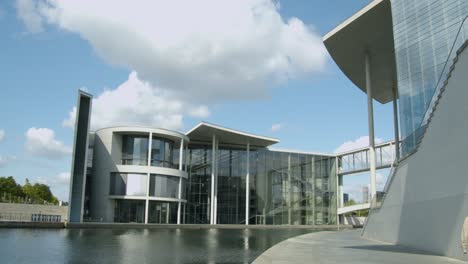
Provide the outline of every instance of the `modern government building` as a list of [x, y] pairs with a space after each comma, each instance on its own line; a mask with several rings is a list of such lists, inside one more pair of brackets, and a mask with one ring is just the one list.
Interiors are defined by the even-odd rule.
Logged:
[[[369, 147], [361, 151], [367, 165], [354, 171], [370, 171], [370, 203], [366, 205], [371, 211], [363, 231], [364, 237], [412, 247], [436, 254], [468, 260], [468, 176], [464, 165], [468, 159], [468, 53], [467, 49], [468, 27], [468, 0], [374, 0], [326, 34], [323, 39], [324, 45], [339, 68], [367, 97], [369, 136]], [[92, 96], [80, 91], [76, 122], [70, 198], [70, 221], [203, 224], [310, 225], [335, 225], [343, 211], [342, 180], [345, 157], [351, 159], [354, 167], [355, 153], [337, 155], [275, 150], [271, 147], [279, 140], [234, 130], [203, 122], [186, 133], [154, 128], [122, 127], [105, 128], [94, 132], [89, 131]], [[395, 159], [390, 162], [391, 171], [381, 199], [377, 201], [376, 170], [384, 167], [381, 148], [374, 141], [374, 100], [382, 104], [391, 103], [394, 109]]]
[[[183, 224], [216, 224], [319, 225], [336, 223], [336, 165], [334, 156], [317, 154], [279, 151], [268, 149], [269, 146], [275, 144], [278, 140], [229, 129], [203, 122], [185, 134], [162, 129], [135, 127], [114, 127], [101, 129], [93, 133], [83, 132], [82, 145], [87, 147], [87, 157], [75, 155], [74, 164], [86, 162], [85, 177], [73, 179], [70, 221]], [[85, 108], [85, 102], [90, 102], [90, 96], [80, 92], [80, 111]], [[76, 194], [74, 186], [80, 186]]]

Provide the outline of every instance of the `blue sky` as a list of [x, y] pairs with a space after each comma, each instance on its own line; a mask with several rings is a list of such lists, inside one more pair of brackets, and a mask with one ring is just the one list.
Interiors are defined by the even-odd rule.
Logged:
[[[263, 53], [262, 47], [274, 46], [256, 39], [249, 30], [258, 23], [244, 25], [247, 29], [230, 28], [230, 14], [243, 16], [242, 6], [232, 6], [229, 13], [217, 6], [193, 7], [193, 13], [200, 11], [217, 18], [220, 26], [210, 27], [209, 35], [201, 35], [196, 41], [203, 43], [218, 39], [213, 45], [219, 54], [248, 54], [244, 57], [238, 55], [225, 61], [212, 60], [199, 67], [171, 63], [171, 57], [159, 54], [157, 59], [145, 61], [138, 52], [149, 47], [137, 38], [122, 37], [120, 42], [107, 43], [95, 33], [111, 21], [89, 19], [74, 8], [66, 14], [67, 6], [62, 7], [65, 13], [55, 16], [53, 12], [46, 13], [39, 0], [0, 1], [0, 70], [2, 79], [0, 103], [0, 129], [6, 135], [0, 137], [0, 176], [13, 176], [22, 184], [25, 178], [49, 184], [61, 200], [68, 200], [67, 174], [70, 170], [70, 151], [74, 131], [65, 123], [74, 121], [68, 117], [76, 102], [77, 89], [84, 88], [100, 100], [103, 108], [111, 108], [126, 101], [113, 101], [113, 93], [121, 84], [126, 96], [134, 90], [152, 94], [144, 101], [154, 106], [136, 111], [128, 115], [110, 116], [103, 110], [95, 116], [97, 126], [131, 121], [175, 129], [185, 132], [202, 120], [228, 127], [280, 139], [277, 148], [332, 153], [345, 142], [352, 141], [368, 135], [366, 96], [345, 77], [326, 53], [321, 57], [301, 55], [323, 50], [316, 40], [366, 4], [368, 0], [343, 1], [339, 0], [324, 1], [298, 0], [275, 2], [276, 8], [267, 7], [258, 9], [268, 23], [266, 29], [289, 26], [278, 49], [290, 55], [287, 66], [281, 64], [257, 71], [255, 66], [241, 82], [235, 79], [238, 69], [229, 73], [235, 66], [251, 63], [252, 54]], [[155, 29], [138, 23], [120, 24], [105, 31], [111, 40], [119, 40], [121, 32], [132, 35], [132, 30], [145, 36], [171, 29], [164, 47], [177, 44], [186, 45], [178, 42], [191, 24], [203, 27], [205, 21], [190, 20], [198, 17], [172, 6], [165, 9], [175, 20]], [[375, 103], [376, 137], [387, 141], [393, 137], [392, 106]], [[216, 66], [216, 74], [230, 73], [226, 77], [196, 84], [194, 89], [180, 88], [195, 79], [183, 79], [198, 70], [209, 77], [212, 64]], [[245, 41], [237, 43], [236, 50], [223, 53], [224, 46], [215, 46], [229, 37], [224, 32], [245, 37]], [[199, 50], [195, 41], [193, 47], [188, 45], [189, 59], [205, 56], [203, 46]], [[366, 184], [367, 176], [358, 176], [344, 182], [350, 185]], [[91, 12], [89, 16], [107, 14], [104, 4]], [[259, 43], [259, 53], [249, 53], [254, 47], [242, 47], [246, 43]], [[132, 17], [136, 11], [112, 14]], [[146, 117], [153, 111], [162, 112], [158, 117]], [[218, 68], [230, 64], [234, 66], [218, 72]], [[149, 36], [159, 45], [162, 38]], [[282, 22], [275, 20], [276, 12], [281, 16]], [[302, 38], [308, 43], [315, 48], [300, 43]], [[293, 23], [290, 18], [296, 18], [301, 22]], [[261, 24], [257, 32], [264, 32]], [[153, 6], [156, 10], [167, 7]], [[108, 51], [116, 45], [119, 49]], [[206, 97], [197, 97], [198, 92]], [[96, 22], [90, 27], [89, 21]]]

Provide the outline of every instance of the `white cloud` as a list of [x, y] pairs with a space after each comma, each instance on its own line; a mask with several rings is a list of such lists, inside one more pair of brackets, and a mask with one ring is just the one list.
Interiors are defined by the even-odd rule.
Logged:
[[280, 123], [275, 123], [277, 124], [273, 124], [271, 128], [272, 133], [273, 132], [276, 132], [280, 130], [281, 130], [283, 125]]
[[209, 108], [205, 105], [201, 105], [197, 107], [195, 107], [189, 110], [188, 114], [193, 117], [200, 118], [205, 118], [211, 115]]
[[28, 152], [36, 156], [42, 157], [50, 159], [59, 159], [67, 155], [71, 154], [71, 148], [64, 145], [64, 143], [55, 139], [55, 133], [53, 130], [46, 128], [39, 128], [31, 127], [25, 134], [26, 138], [26, 142], [25, 146]]
[[[182, 126], [183, 115], [188, 114], [194, 117], [199, 117], [203, 118], [209, 116], [210, 112], [207, 106], [203, 105], [194, 105], [176, 98], [167, 91], [153, 87], [150, 83], [140, 80], [136, 72], [132, 72], [129, 76], [128, 80], [115, 89], [111, 90], [106, 90], [95, 98], [94, 97], [92, 105], [91, 128], [93, 130], [105, 127], [121, 125], [149, 126], [154, 127], [160, 127], [168, 129], [180, 129]], [[63, 126], [73, 128], [75, 123], [76, 106], [69, 113], [69, 117], [62, 122]]]
[[[369, 136], [363, 136], [353, 141], [347, 141], [342, 144], [336, 149], [335, 148], [334, 153], [340, 153], [350, 151], [356, 149], [363, 148], [369, 146]], [[375, 138], [375, 142], [376, 144], [384, 142], [383, 141], [383, 140], [379, 138]]]
[[8, 162], [7, 158], [0, 155], [0, 168], [2, 168], [6, 166]]
[[5, 131], [0, 129], [0, 141], [1, 143], [4, 139], [6, 135], [6, 132]]
[[[258, 98], [267, 95], [269, 86], [289, 79], [323, 70], [327, 54], [319, 34], [315, 32], [312, 26], [305, 25], [301, 20], [294, 18], [284, 21], [278, 11], [279, 6], [273, 0], [210, 0], [190, 1], [140, 0], [137, 5], [131, 1], [102, 0], [98, 1], [90, 0], [73, 1], [63, 0], [36, 0], [34, 10], [27, 9], [31, 14], [19, 16], [29, 28], [41, 19], [30, 19], [38, 13], [48, 23], [68, 31], [76, 33], [89, 42], [97, 53], [109, 63], [126, 67], [137, 72], [140, 79], [150, 82], [152, 87], [163, 88], [177, 94], [177, 98], [205, 104], [228, 100]], [[17, 0], [18, 3], [31, 1]]]
[[4, 156], [0, 155], [0, 168], [5, 167], [12, 161], [16, 159], [16, 156], [12, 156], [10, 155]]
[[36, 178], [36, 182], [38, 182], [42, 184], [45, 184], [49, 186], [52, 192], [59, 200], [63, 201], [67, 201], [69, 197], [68, 198], [69, 191], [70, 173], [68, 172], [63, 172], [53, 176], [42, 177], [38, 177]]
[[38, 9], [40, 8], [39, 3], [33, 0], [17, 0], [16, 3], [17, 16], [22, 20], [26, 27], [29, 32], [34, 33], [43, 32], [43, 17], [40, 13]]

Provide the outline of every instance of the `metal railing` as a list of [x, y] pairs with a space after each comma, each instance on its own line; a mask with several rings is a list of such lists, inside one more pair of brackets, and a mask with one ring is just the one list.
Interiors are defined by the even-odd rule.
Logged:
[[62, 216], [60, 215], [54, 215], [38, 213], [34, 214], [30, 213], [10, 212], [0, 212], [0, 221], [7, 222], [31, 222], [52, 223], [58, 223], [62, 222]]

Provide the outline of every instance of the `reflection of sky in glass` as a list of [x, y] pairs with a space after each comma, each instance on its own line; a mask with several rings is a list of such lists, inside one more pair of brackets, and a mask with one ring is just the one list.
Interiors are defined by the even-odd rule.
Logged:
[[146, 194], [146, 185], [147, 181], [146, 177], [148, 177], [144, 174], [128, 174], [127, 177], [126, 195], [139, 196], [145, 196]]
[[[392, 0], [392, 11], [394, 30], [395, 50], [398, 84], [401, 132], [403, 140], [402, 149], [403, 154], [409, 153], [417, 144], [422, 135], [421, 126], [426, 112], [430, 107], [439, 77], [442, 83], [448, 76], [441, 76], [449, 53], [462, 20], [466, 15], [468, 8], [468, 0], [445, 0], [441, 1], [425, 0]], [[456, 51], [464, 41], [460, 41], [455, 47]], [[450, 67], [452, 62], [450, 61], [447, 67]]]

